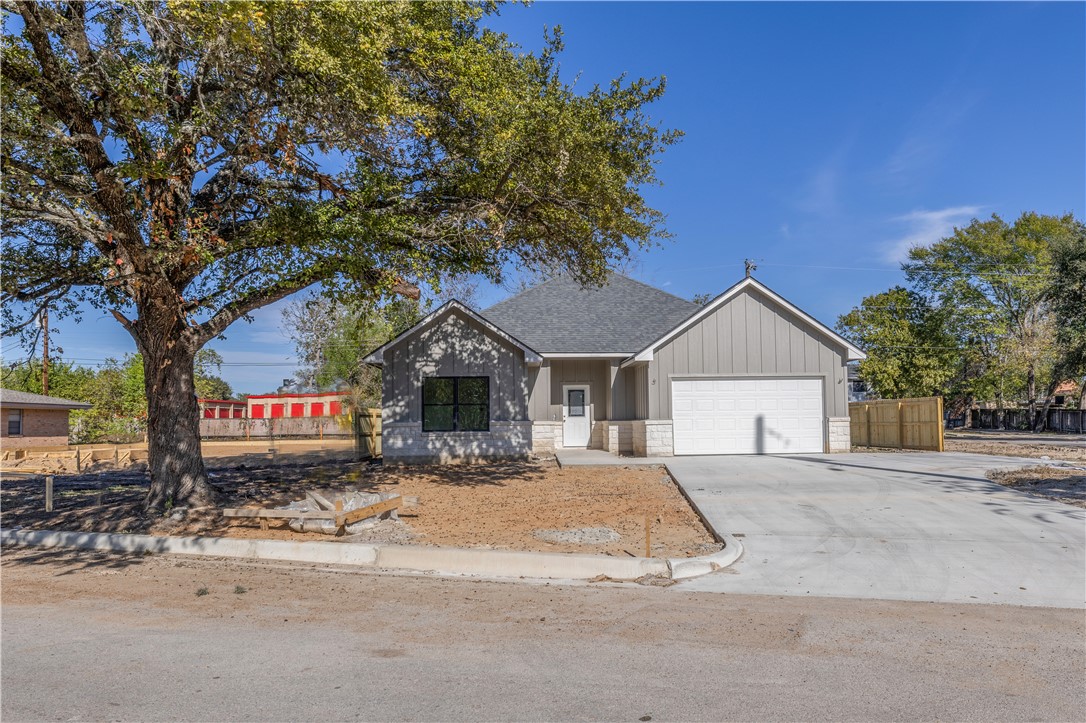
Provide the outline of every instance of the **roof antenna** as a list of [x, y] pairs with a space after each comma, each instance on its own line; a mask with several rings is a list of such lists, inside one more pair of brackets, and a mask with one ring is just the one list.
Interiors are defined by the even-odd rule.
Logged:
[[753, 271], [757, 270], [757, 266], [754, 259], [744, 259], [745, 271], [745, 276], [749, 279], [751, 276]]

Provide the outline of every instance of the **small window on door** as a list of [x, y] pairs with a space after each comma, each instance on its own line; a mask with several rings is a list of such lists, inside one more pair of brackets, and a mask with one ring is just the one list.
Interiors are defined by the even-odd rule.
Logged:
[[568, 391], [568, 415], [572, 417], [581, 417], [585, 416], [585, 391], [582, 389], [572, 389]]
[[18, 409], [9, 410], [7, 433], [11, 436], [17, 436], [22, 434], [22, 410]]

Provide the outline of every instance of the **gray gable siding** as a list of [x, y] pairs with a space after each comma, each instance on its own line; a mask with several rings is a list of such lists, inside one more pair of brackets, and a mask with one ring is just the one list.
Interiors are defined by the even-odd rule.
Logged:
[[527, 420], [527, 372], [523, 351], [495, 335], [479, 323], [454, 310], [434, 321], [429, 327], [405, 338], [384, 352], [383, 391], [384, 421], [390, 423], [421, 422], [421, 392], [422, 378], [430, 376], [484, 376], [490, 378], [490, 420], [506, 422]]
[[848, 417], [845, 359], [846, 350], [808, 323], [754, 289], [747, 288], [698, 323], [654, 351], [653, 359], [647, 366], [648, 415], [649, 419], [671, 419], [671, 378], [689, 375], [731, 375], [772, 376], [814, 375], [824, 378], [824, 408], [827, 417]]
[[536, 351], [543, 353], [575, 353], [588, 354], [611, 353], [636, 353], [699, 310], [697, 305], [624, 276], [613, 274], [605, 287], [584, 289], [567, 277], [556, 277], [482, 311], [482, 316]]

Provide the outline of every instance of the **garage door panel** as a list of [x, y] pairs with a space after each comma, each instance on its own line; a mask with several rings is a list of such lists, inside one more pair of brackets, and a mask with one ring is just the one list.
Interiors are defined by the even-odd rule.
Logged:
[[720, 378], [672, 381], [672, 405], [674, 421], [674, 450], [676, 455], [705, 454], [802, 453], [822, 452], [824, 443], [822, 380], [817, 378], [771, 378], [759, 379]]

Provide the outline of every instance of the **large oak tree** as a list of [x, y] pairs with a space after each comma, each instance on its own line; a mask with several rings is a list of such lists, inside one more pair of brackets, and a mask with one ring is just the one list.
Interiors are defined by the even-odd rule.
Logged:
[[57, 313], [74, 312], [87, 304], [109, 309], [134, 339], [145, 365], [151, 486], [148, 509], [214, 501], [201, 458], [192, 368], [197, 350], [258, 307], [320, 282], [338, 294], [374, 298], [457, 273], [480, 272], [499, 280], [503, 266], [561, 266], [585, 283], [603, 279], [610, 265], [663, 234], [661, 215], [645, 203], [639, 188], [656, 181], [654, 165], [660, 151], [677, 137], [648, 120], [643, 107], [663, 93], [663, 80], [623, 80], [579, 92], [559, 78], [557, 33], [538, 54], [524, 53], [482, 25], [491, 3], [231, 2], [5, 2], [3, 41], [2, 191], [5, 274], [3, 279], [4, 333], [24, 331], [36, 310], [48, 305]]

